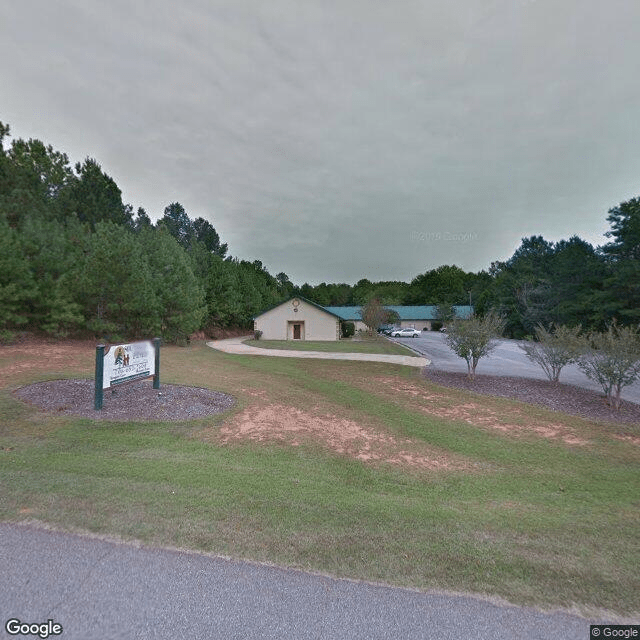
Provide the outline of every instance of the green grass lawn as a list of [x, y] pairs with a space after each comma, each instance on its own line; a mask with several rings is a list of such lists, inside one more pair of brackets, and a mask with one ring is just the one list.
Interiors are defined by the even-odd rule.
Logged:
[[[423, 589], [441, 589], [494, 595], [518, 604], [571, 608], [600, 615], [637, 615], [640, 610], [640, 447], [612, 436], [640, 437], [640, 428], [599, 424], [508, 401], [434, 387], [411, 368], [366, 362], [286, 359], [228, 355], [197, 344], [187, 348], [164, 348], [162, 382], [205, 386], [233, 394], [239, 403], [229, 415], [185, 423], [107, 423], [42, 413], [12, 398], [11, 388], [59, 374], [59, 364], [20, 368], [19, 355], [10, 358], [12, 368], [0, 390], [0, 517], [3, 521], [37, 520], [68, 529], [78, 529], [329, 573]], [[464, 468], [435, 470], [362, 462], [312, 439], [293, 446], [282, 441], [220, 440], [218, 430], [263, 407], [290, 407], [295, 416], [331, 415], [408, 442], [404, 447], [430, 450], [444, 458], [464, 462]], [[578, 446], [524, 432], [520, 436], [444, 416], [447, 409], [472, 405], [479, 416], [491, 414], [523, 427], [549, 423], [572, 431], [589, 443]], [[90, 377], [93, 353], [61, 373]], [[439, 403], [432, 414], [424, 410], [428, 397]]]
[[369, 353], [418, 356], [418, 354], [396, 343], [390, 341], [382, 337], [375, 336], [371, 338], [358, 340], [347, 339], [338, 341], [297, 341], [257, 340], [251, 339], [244, 341], [246, 345], [267, 349], [280, 349], [327, 352], [352, 353]]

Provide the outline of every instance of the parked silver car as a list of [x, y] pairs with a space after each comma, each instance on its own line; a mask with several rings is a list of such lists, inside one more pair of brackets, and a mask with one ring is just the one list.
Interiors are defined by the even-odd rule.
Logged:
[[411, 328], [406, 328], [402, 329], [396, 330], [390, 333], [391, 337], [411, 337], [415, 338], [420, 336], [421, 332], [415, 329]]

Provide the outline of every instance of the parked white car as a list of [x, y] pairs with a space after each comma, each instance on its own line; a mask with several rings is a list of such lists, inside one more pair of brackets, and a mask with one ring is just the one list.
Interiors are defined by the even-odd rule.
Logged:
[[411, 337], [415, 338], [420, 336], [421, 332], [415, 329], [411, 328], [406, 328], [402, 329], [396, 330], [390, 333], [391, 337]]

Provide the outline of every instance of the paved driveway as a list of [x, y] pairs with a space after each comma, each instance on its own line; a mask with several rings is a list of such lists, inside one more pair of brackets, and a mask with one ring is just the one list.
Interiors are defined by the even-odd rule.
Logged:
[[[480, 374], [525, 377], [541, 379], [547, 379], [542, 369], [528, 360], [519, 346], [520, 342], [515, 340], [501, 339], [498, 346], [492, 354], [480, 360], [476, 372]], [[426, 356], [431, 362], [432, 367], [440, 370], [466, 372], [467, 368], [466, 362], [452, 352], [446, 344], [444, 335], [439, 332], [422, 332], [421, 337], [417, 338], [394, 338], [393, 340], [409, 347]], [[560, 377], [560, 382], [600, 391], [601, 387], [587, 378], [577, 366], [569, 365], [562, 370]], [[622, 397], [627, 400], [640, 403], [640, 381], [622, 390]]]
[[430, 363], [425, 357], [419, 357], [385, 354], [361, 353], [324, 352], [278, 349], [266, 349], [244, 344], [243, 341], [248, 339], [252, 336], [233, 338], [207, 342], [207, 346], [229, 353], [245, 355], [255, 355], [277, 357], [302, 358], [314, 358], [344, 360], [355, 360], [384, 362], [422, 368]]
[[183, 640], [265, 640], [410, 640], [414, 639], [465, 640], [586, 640], [589, 636], [589, 620], [563, 612], [543, 613], [532, 609], [504, 605], [473, 597], [436, 593], [425, 593], [333, 578], [273, 567], [185, 552], [137, 546], [20, 525], [0, 524], [0, 610], [1, 638], [26, 636], [9, 636], [5, 630], [6, 621], [15, 618], [25, 623], [53, 622], [62, 625], [61, 640]]

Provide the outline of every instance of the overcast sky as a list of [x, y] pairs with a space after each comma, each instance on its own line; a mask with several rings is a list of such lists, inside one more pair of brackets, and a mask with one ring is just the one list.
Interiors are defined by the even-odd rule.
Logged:
[[22, 0], [0, 2], [0, 120], [11, 126], [13, 137], [37, 138], [68, 154], [73, 163], [93, 156], [122, 189], [124, 201], [158, 219], [169, 202], [180, 201], [192, 219], [201, 216], [212, 223], [235, 257], [261, 260], [273, 275], [284, 270], [295, 283], [355, 282], [361, 278], [407, 280], [445, 263], [475, 272], [512, 255], [522, 237], [540, 234], [551, 241], [576, 235], [602, 245], [608, 208], [640, 194], [640, 8], [638, 0], [191, 0], [76, 0]]

